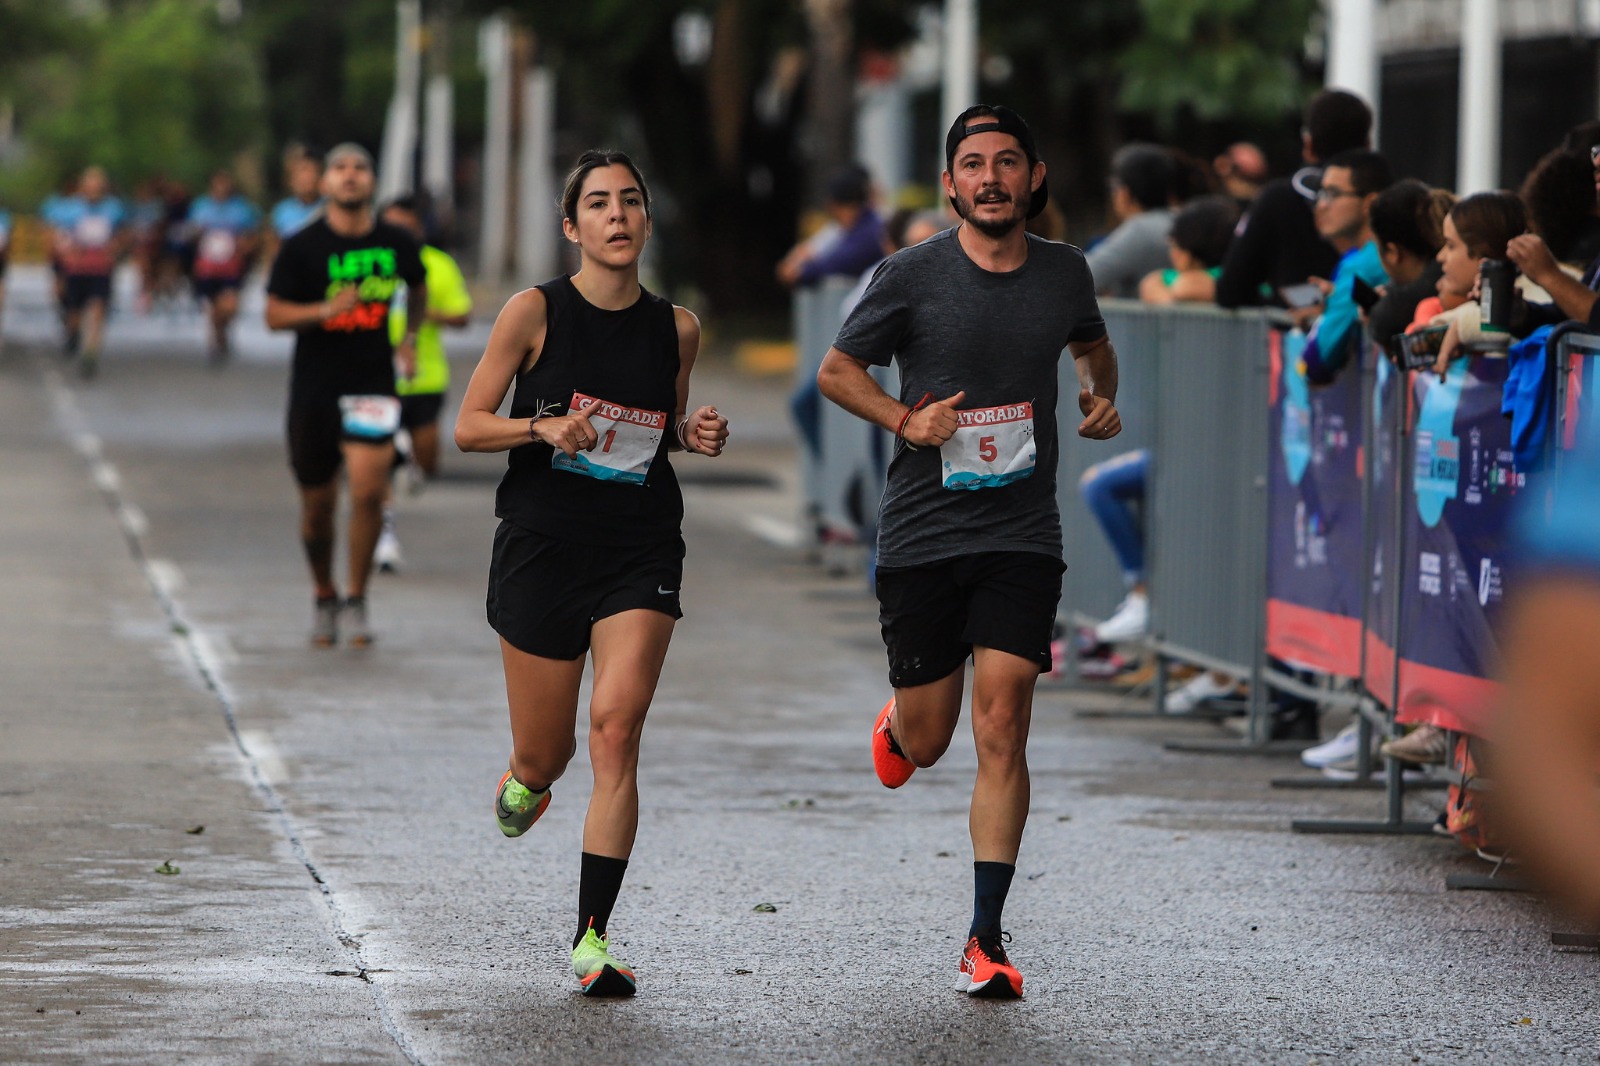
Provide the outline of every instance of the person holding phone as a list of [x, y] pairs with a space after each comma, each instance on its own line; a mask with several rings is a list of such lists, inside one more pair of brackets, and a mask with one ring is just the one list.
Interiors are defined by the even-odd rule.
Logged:
[[[594, 785], [585, 818], [572, 967], [585, 996], [630, 996], [637, 990], [634, 970], [614, 957], [607, 927], [638, 830], [640, 737], [680, 609], [684, 555], [682, 494], [667, 454], [671, 448], [715, 458], [728, 438], [728, 422], [712, 406], [689, 408], [689, 384], [701, 337], [695, 315], [641, 287], [638, 262], [652, 231], [650, 193], [640, 172], [623, 152], [583, 153], [565, 183], [560, 203], [564, 236], [580, 251], [580, 269], [514, 295], [502, 309], [463, 399], [454, 438], [463, 451], [510, 453], [496, 499], [497, 528], [490, 569], [486, 614], [500, 641], [512, 729], [511, 761], [496, 790], [495, 815], [506, 837], [522, 836], [539, 819], [574, 754], [577, 706], [586, 657], [595, 660], [588, 737]], [[509, 417], [496, 413], [514, 387]]]
[[1370, 224], [1370, 210], [1378, 195], [1394, 183], [1389, 164], [1381, 154], [1365, 150], [1351, 150], [1332, 157], [1325, 166], [1314, 214], [1319, 234], [1338, 250], [1341, 258], [1331, 280], [1311, 279], [1325, 294], [1325, 304], [1311, 329], [1303, 355], [1308, 380], [1319, 385], [1329, 383], [1349, 361], [1360, 331], [1360, 309], [1355, 298], [1355, 283], [1359, 278], [1372, 290], [1389, 283]]

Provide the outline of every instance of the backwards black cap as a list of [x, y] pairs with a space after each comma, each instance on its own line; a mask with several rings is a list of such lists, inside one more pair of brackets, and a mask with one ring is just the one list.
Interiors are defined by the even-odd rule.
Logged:
[[[986, 132], [1001, 132], [1015, 137], [1028, 159], [1030, 166], [1040, 160], [1030, 128], [1017, 112], [1002, 105], [986, 105], [978, 104], [968, 108], [957, 117], [948, 131], [945, 142], [946, 170], [952, 171], [955, 154], [962, 140], [971, 135]], [[1043, 211], [1048, 201], [1047, 178], [1032, 195], [1027, 218], [1032, 219]]]

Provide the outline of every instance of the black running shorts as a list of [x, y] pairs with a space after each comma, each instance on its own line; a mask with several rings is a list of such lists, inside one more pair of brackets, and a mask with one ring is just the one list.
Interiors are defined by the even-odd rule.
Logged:
[[928, 565], [877, 569], [876, 578], [882, 634], [888, 652], [890, 684], [898, 690], [936, 682], [960, 668], [976, 645], [1023, 657], [1047, 670], [1052, 664], [1050, 647], [1061, 590], [1061, 576], [1065, 569], [1061, 560], [1042, 553], [1007, 551], [959, 556]]
[[390, 438], [345, 438], [338, 395], [329, 394], [292, 394], [287, 415], [286, 427], [290, 464], [299, 485], [308, 488], [325, 485], [336, 477], [343, 462], [342, 444], [348, 439], [355, 443], [379, 446], [390, 443]]
[[83, 275], [67, 274], [65, 279], [61, 304], [67, 311], [77, 311], [83, 308], [92, 300], [109, 302], [112, 289], [112, 278], [108, 275]]
[[229, 278], [215, 277], [213, 278], [197, 278], [192, 281], [192, 289], [197, 299], [204, 300], [213, 300], [222, 293], [229, 291], [238, 292], [242, 286], [242, 278]]
[[651, 609], [681, 619], [680, 593], [685, 549], [681, 535], [642, 546], [609, 546], [558, 540], [529, 531], [509, 521], [501, 521], [494, 538], [486, 605], [489, 625], [513, 647], [539, 657], [564, 660], [580, 659], [589, 649], [592, 623], [630, 609]]
[[401, 403], [400, 425], [409, 431], [438, 421], [445, 401], [445, 394], [441, 392], [404, 395], [400, 397]]

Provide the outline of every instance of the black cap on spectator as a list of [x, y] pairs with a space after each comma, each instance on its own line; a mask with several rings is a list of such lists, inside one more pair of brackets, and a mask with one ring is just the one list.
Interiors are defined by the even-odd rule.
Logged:
[[[1026, 123], [1016, 111], [1002, 105], [980, 105], [967, 108], [957, 117], [947, 133], [945, 141], [946, 171], [951, 171], [956, 152], [962, 140], [974, 134], [993, 131], [1012, 135], [1018, 142], [1031, 166], [1040, 161], [1034, 140]], [[1027, 218], [1032, 220], [1043, 211], [1048, 201], [1047, 178], [1032, 192]]]
[[1318, 92], [1307, 105], [1305, 112], [1305, 131], [1310, 140], [1310, 153], [1323, 162], [1343, 151], [1365, 148], [1369, 145], [1373, 116], [1367, 104], [1354, 94], [1341, 90], [1329, 89]]

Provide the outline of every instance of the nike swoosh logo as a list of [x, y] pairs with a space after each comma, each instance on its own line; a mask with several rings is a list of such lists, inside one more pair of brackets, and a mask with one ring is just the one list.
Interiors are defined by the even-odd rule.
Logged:
[[658, 586], [657, 593], [661, 595], [672, 595], [676, 590], [673, 590]]

